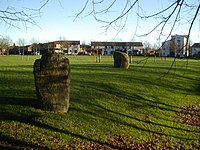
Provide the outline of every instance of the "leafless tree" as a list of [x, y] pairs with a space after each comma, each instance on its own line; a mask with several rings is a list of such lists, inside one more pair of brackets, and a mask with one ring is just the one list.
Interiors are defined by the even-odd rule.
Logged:
[[30, 40], [30, 44], [31, 43], [34, 55], [38, 55], [38, 54], [40, 51], [39, 40], [35, 39], [37, 38], [33, 38]]
[[[24, 55], [24, 54], [25, 49], [24, 51], [25, 47], [24, 47], [26, 43], [26, 40], [23, 38], [19, 38], [17, 42], [19, 49], [19, 56], [21, 53], [21, 47], [23, 50], [22, 55]], [[23, 58], [23, 57], [22, 56], [22, 58]]]
[[2, 51], [2, 54], [6, 54], [9, 55], [9, 48], [12, 44], [12, 40], [9, 36], [5, 36], [1, 38], [0, 39], [0, 47]]
[[[156, 19], [158, 22], [150, 31], [142, 35], [146, 36], [150, 34], [155, 31], [159, 32], [158, 39], [162, 36], [164, 31], [169, 24], [171, 25], [171, 29], [168, 32], [167, 38], [165, 39], [168, 39], [171, 34], [177, 26], [182, 24], [185, 22], [189, 22], [188, 31], [188, 37], [189, 37], [194, 23], [199, 17], [200, 1], [198, 0], [194, 1], [186, 0], [175, 0], [169, 1], [169, 5], [164, 7], [164, 8], [159, 11], [149, 15], [145, 15], [150, 13], [152, 13], [147, 10], [144, 11], [140, 4], [143, 0], [125, 0], [123, 1], [123, 5], [121, 5], [120, 10], [118, 10], [119, 14], [114, 17], [116, 18], [109, 18], [109, 13], [112, 13], [113, 9], [111, 9], [117, 5], [119, 1], [115, 0], [109, 1], [109, 2], [105, 0], [86, 0], [84, 5], [82, 9], [75, 17], [75, 19], [84, 16], [92, 15], [96, 21], [103, 23], [106, 31], [110, 28], [114, 28], [118, 32], [119, 32], [125, 28], [127, 20], [130, 19], [129, 16], [132, 13], [136, 13], [139, 19]], [[181, 16], [182, 12], [188, 12], [189, 14], [189, 18], [187, 14], [187, 16]], [[108, 6], [103, 8], [101, 7], [106, 4]], [[89, 13], [84, 14], [84, 12], [88, 12], [88, 8], [89, 9]], [[144, 0], [143, 3], [145, 3]]]
[[144, 50], [146, 51], [151, 49], [152, 47], [152, 46], [148, 41], [144, 41], [143, 44]]
[[35, 19], [39, 17], [40, 17], [42, 8], [50, 1], [48, 0], [43, 0], [39, 2], [41, 3], [40, 4], [39, 8], [31, 8], [31, 6], [29, 7], [16, 8], [15, 6], [5, 6], [1, 8], [0, 9], [0, 23], [3, 24], [3, 23], [7, 25], [9, 26], [7, 27], [13, 27], [20, 28], [21, 25], [27, 27], [28, 24], [34, 25], [38, 26], [38, 25]]
[[63, 41], [67, 39], [66, 38], [65, 36], [59, 36], [58, 39], [59, 41]]

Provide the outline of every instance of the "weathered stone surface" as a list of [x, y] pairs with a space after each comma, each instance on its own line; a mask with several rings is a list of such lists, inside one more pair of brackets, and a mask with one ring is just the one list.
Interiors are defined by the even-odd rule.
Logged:
[[114, 67], [117, 68], [121, 68], [128, 69], [129, 67], [129, 56], [125, 53], [117, 51], [115, 51], [113, 55], [114, 61]]
[[69, 61], [63, 54], [55, 53], [45, 53], [41, 58], [41, 59], [36, 60], [34, 64], [34, 73], [35, 81], [36, 93], [39, 103], [39, 107], [44, 110], [60, 112], [67, 112], [69, 107], [70, 89], [70, 68]]

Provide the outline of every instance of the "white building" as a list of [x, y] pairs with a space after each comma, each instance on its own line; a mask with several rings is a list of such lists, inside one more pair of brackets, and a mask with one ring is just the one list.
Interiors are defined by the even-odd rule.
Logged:
[[187, 35], [179, 35], [175, 34], [177, 35], [172, 35], [170, 40], [163, 42], [162, 45], [161, 56], [173, 56], [178, 57], [176, 56], [183, 57], [188, 57], [189, 55], [189, 44], [190, 46], [189, 40]]
[[200, 43], [194, 43], [191, 48], [191, 56], [194, 57], [200, 57]]
[[172, 51], [170, 47], [172, 42], [173, 41], [169, 40], [162, 43], [162, 45], [161, 56], [166, 57], [166, 56], [170, 56], [172, 54], [170, 52]]
[[66, 54], [78, 54], [80, 51], [80, 41], [72, 41], [65, 40], [61, 41], [56, 41], [52, 42], [54, 43], [54, 50], [57, 52], [62, 52]]
[[91, 42], [91, 49], [95, 51], [100, 51], [102, 55], [110, 55], [114, 53], [114, 51], [118, 50], [121, 51], [126, 52], [128, 54], [133, 55], [134, 51], [138, 53], [139, 53], [141, 49], [141, 52], [143, 48], [143, 44], [140, 42]]

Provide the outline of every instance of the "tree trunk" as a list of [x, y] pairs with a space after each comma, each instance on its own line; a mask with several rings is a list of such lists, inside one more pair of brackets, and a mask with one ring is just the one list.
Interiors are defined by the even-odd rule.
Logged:
[[9, 55], [9, 48], [7, 46], [7, 55]]
[[131, 56], [129, 56], [129, 63], [131, 64], [133, 60], [133, 57]]

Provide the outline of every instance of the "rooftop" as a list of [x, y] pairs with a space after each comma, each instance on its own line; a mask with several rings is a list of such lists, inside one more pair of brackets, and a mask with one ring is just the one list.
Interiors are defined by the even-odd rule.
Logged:
[[91, 46], [143, 46], [142, 42], [107, 42], [93, 41], [95, 42], [91, 42]]

